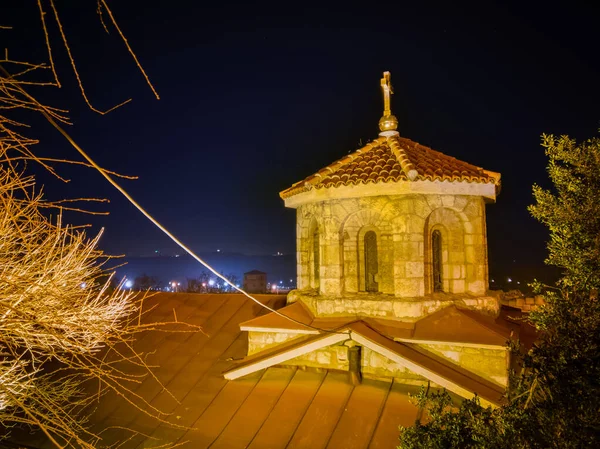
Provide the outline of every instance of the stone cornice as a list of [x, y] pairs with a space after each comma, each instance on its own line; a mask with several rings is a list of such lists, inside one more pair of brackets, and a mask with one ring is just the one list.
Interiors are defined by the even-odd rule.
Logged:
[[495, 202], [497, 193], [497, 185], [489, 183], [480, 183], [461, 181], [436, 180], [432, 181], [427, 180], [423, 181], [404, 181], [353, 185], [313, 189], [299, 193], [284, 199], [285, 207], [296, 208], [302, 205], [336, 199], [355, 198], [372, 196], [418, 194], [466, 195], [483, 197], [488, 202]]

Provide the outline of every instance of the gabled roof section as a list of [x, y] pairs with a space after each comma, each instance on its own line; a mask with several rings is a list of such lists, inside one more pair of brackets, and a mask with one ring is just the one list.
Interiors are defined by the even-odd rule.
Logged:
[[419, 144], [409, 139], [395, 135], [388, 137], [380, 137], [354, 152], [322, 169], [280, 193], [281, 198], [285, 199], [297, 194], [315, 189], [375, 183], [393, 183], [403, 181], [456, 181], [485, 184], [494, 184], [498, 190], [500, 183], [500, 174], [486, 170]]
[[260, 352], [246, 358], [224, 373], [224, 377], [229, 380], [236, 379], [266, 368], [283, 363], [294, 358], [327, 346], [348, 340], [352, 340], [377, 352], [392, 360], [405, 366], [412, 371], [432, 381], [465, 398], [470, 398], [477, 394], [484, 406], [490, 405], [496, 406], [502, 403], [504, 389], [424, 349], [412, 344], [394, 341], [372, 328], [363, 321], [354, 321], [334, 331], [315, 335], [308, 335], [294, 339], [275, 347]]
[[449, 306], [416, 322], [413, 334], [409, 340], [416, 343], [420, 341], [435, 342], [463, 343], [476, 345], [505, 346], [507, 341], [511, 334], [510, 328], [497, 324], [494, 318], [475, 311], [459, 309], [455, 306]]

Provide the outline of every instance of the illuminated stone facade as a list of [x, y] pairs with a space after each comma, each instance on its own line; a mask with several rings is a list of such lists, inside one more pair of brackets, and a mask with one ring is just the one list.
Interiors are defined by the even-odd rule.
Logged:
[[[281, 193], [287, 206], [297, 208], [297, 257], [298, 291], [290, 295], [290, 302], [301, 297], [316, 316], [329, 316], [341, 313], [414, 320], [451, 303], [495, 313], [498, 307], [496, 299], [488, 295], [488, 270], [485, 203], [495, 201], [498, 185], [499, 175], [483, 171], [461, 175], [461, 163], [473, 170], [472, 166], [450, 158], [441, 169], [426, 168], [421, 175], [415, 169], [412, 181], [406, 173], [392, 180], [378, 171], [399, 162], [414, 142], [394, 136], [381, 138], [358, 152], [357, 160], [344, 161], [330, 169], [326, 176], [341, 182], [323, 183], [320, 178], [316, 183], [293, 187]], [[360, 169], [370, 182], [352, 181], [349, 175], [343, 183], [343, 175]], [[442, 154], [423, 147], [418, 156], [435, 160]]]
[[488, 291], [488, 263], [485, 204], [494, 203], [500, 188], [500, 174], [463, 162], [400, 136], [396, 130], [397, 122], [389, 107], [389, 73], [382, 78], [385, 106], [378, 138], [280, 193], [287, 207], [296, 208], [297, 266], [297, 289], [288, 294], [286, 307], [275, 313], [243, 323], [240, 328], [249, 332], [249, 359], [225, 374], [226, 378], [233, 379], [273, 364], [295, 365], [349, 371], [376, 378], [392, 377], [404, 383], [442, 386], [464, 397], [471, 397], [475, 391], [488, 405], [498, 405], [508, 382], [509, 353], [505, 342], [519, 333], [519, 325], [501, 313], [500, 294]]

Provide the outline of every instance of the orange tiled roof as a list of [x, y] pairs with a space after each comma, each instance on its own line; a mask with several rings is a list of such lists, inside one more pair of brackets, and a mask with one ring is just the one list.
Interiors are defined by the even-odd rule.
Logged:
[[299, 193], [313, 189], [374, 183], [383, 183], [403, 181], [426, 180], [432, 181], [437, 180], [462, 181], [480, 183], [489, 183], [499, 185], [500, 177], [498, 173], [488, 171], [476, 166], [449, 156], [417, 143], [409, 139], [398, 136], [381, 137], [313, 174], [280, 193], [280, 196], [284, 199]]

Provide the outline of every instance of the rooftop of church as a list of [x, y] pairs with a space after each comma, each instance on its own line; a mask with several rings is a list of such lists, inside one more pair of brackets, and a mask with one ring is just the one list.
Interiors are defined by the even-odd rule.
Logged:
[[462, 181], [472, 183], [486, 183], [500, 185], [500, 174], [476, 166], [439, 152], [406, 138], [395, 135], [390, 136], [381, 136], [363, 147], [331, 164], [281, 192], [280, 196], [284, 199], [307, 190], [334, 187], [374, 183], [390, 183], [402, 181]]
[[[265, 314], [266, 310], [240, 294], [202, 294], [160, 293], [144, 301], [143, 322], [171, 322], [175, 310], [179, 321], [201, 326], [203, 332], [173, 333], [151, 331], [141, 334], [131, 343], [137, 351], [146, 355], [146, 361], [167, 391], [151, 376], [142, 377], [139, 384], [130, 386], [134, 392], [165, 413], [162, 422], [148, 416], [123, 397], [109, 393], [96, 402], [89, 423], [93, 431], [102, 431], [103, 445], [117, 444], [119, 448], [128, 449], [185, 443], [183, 448], [249, 448], [253, 449], [302, 448], [389, 448], [397, 446], [399, 425], [412, 426], [419, 412], [407, 395], [418, 392], [418, 387], [402, 385], [390, 379], [386, 381], [365, 379], [361, 385], [353, 385], [348, 373], [291, 367], [271, 367], [233, 381], [226, 380], [222, 375], [247, 353], [248, 335], [240, 329], [240, 324]], [[20, 438], [28, 447], [45, 448], [53, 447], [42, 432]], [[278, 308], [284, 304], [285, 296], [257, 295], [259, 300], [272, 307]], [[95, 384], [90, 386], [93, 393], [99, 387]], [[134, 434], [126, 429], [136, 429]]]
[[390, 72], [384, 72], [381, 82], [384, 104], [384, 111], [379, 123], [380, 132], [378, 138], [359, 149], [325, 167], [314, 174], [294, 184], [280, 193], [281, 198], [285, 199], [308, 190], [335, 188], [342, 186], [357, 186], [361, 184], [397, 183], [405, 181], [443, 181], [491, 184], [496, 186], [496, 195], [500, 191], [500, 174], [457, 159], [401, 136], [397, 130], [398, 120], [391, 112], [391, 96], [393, 92]]

